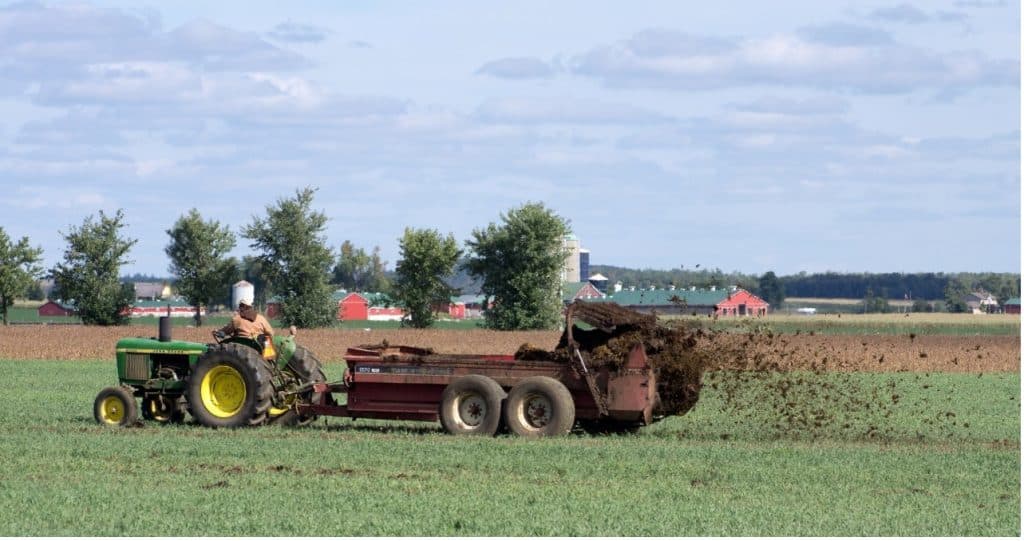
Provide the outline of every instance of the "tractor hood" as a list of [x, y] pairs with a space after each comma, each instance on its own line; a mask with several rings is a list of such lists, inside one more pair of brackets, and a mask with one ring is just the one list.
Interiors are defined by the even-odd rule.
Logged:
[[150, 338], [125, 338], [118, 341], [116, 347], [116, 353], [138, 352], [143, 353], [199, 354], [205, 353], [209, 347], [205, 344], [174, 340], [166, 342], [162, 342], [156, 339]]

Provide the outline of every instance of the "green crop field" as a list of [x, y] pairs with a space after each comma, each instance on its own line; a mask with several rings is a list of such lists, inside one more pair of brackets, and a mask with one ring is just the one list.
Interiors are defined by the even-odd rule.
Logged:
[[[534, 441], [505, 436], [483, 439], [450, 437], [431, 424], [328, 420], [300, 429], [214, 430], [191, 425], [112, 429], [95, 425], [90, 412], [96, 391], [116, 381], [112, 362], [0, 361], [0, 375], [5, 383], [0, 434], [0, 536], [22, 536], [535, 535], [617, 535], [1018, 536], [1020, 532], [1020, 379], [1018, 374], [865, 374], [816, 376], [863, 391], [875, 389], [902, 399], [852, 420], [806, 430], [779, 430], [755, 401], [736, 403], [709, 385], [695, 411], [628, 435], [585, 435]], [[328, 379], [340, 378], [342, 364], [327, 365]], [[765, 392], [750, 381], [749, 396]]]

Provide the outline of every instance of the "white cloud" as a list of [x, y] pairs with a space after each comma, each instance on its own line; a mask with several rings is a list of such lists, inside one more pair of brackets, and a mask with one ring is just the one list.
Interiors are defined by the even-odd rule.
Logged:
[[538, 124], [635, 124], [664, 122], [668, 119], [664, 115], [627, 104], [581, 99], [500, 98], [486, 101], [478, 107], [475, 116], [484, 122]]
[[572, 71], [578, 75], [596, 78], [613, 87], [646, 87], [703, 90], [761, 85], [790, 86], [867, 93], [889, 93], [928, 89], [968, 88], [978, 86], [1018, 86], [1019, 63], [1010, 59], [992, 59], [979, 52], [938, 53], [885, 40], [882, 34], [871, 36], [867, 31], [849, 31], [844, 39], [823, 40], [820, 33], [806, 31], [796, 34], [781, 34], [732, 41], [698, 37], [683, 32], [643, 31], [622, 42], [598, 47], [573, 59]]
[[307, 43], [317, 43], [323, 41], [333, 33], [328, 29], [309, 24], [288, 21], [277, 25], [274, 29], [266, 34], [272, 39], [286, 42]]
[[192, 20], [166, 33], [161, 29], [158, 17], [130, 13], [122, 10], [100, 8], [85, 4], [62, 4], [50, 6], [34, 3], [22, 3], [0, 7], [0, 69], [5, 74], [0, 91], [17, 95], [38, 84], [60, 86], [94, 78], [98, 69], [168, 65], [177, 65], [200, 71], [284, 71], [309, 67], [309, 61], [295, 53], [275, 46], [252, 33], [241, 32], [203, 20]]
[[549, 78], [555, 75], [556, 69], [550, 64], [534, 57], [516, 57], [514, 58], [505, 58], [492, 61], [485, 64], [478, 69], [475, 73], [506, 79], [528, 79]]
[[36, 210], [41, 209], [75, 210], [86, 212], [94, 212], [100, 209], [107, 209], [111, 207], [112, 201], [100, 193], [94, 191], [77, 189], [62, 189], [47, 187], [21, 187], [13, 191], [8, 191], [6, 195], [0, 196], [0, 205]]

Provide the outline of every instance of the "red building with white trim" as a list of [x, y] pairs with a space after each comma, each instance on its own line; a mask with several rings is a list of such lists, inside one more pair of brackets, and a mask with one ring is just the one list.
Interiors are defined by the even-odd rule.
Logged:
[[730, 292], [726, 299], [715, 305], [716, 313], [722, 316], [746, 316], [744, 315], [759, 316], [766, 315], [768, 312], [769, 304], [755, 295], [743, 289], [738, 289]]
[[337, 319], [345, 321], [358, 320], [365, 320], [369, 319], [369, 302], [367, 298], [358, 293], [353, 293], [348, 294], [340, 300], [338, 306]]

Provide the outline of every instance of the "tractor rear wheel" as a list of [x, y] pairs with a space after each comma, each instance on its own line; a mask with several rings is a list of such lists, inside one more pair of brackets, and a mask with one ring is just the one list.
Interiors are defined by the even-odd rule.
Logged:
[[226, 343], [212, 348], [199, 357], [188, 384], [187, 395], [191, 413], [203, 426], [228, 428], [257, 425], [266, 421], [273, 390], [270, 371], [256, 350], [238, 343]]
[[467, 375], [453, 381], [444, 389], [440, 410], [440, 420], [443, 428], [452, 435], [474, 435], [493, 436], [497, 431], [501, 422], [501, 409], [505, 393], [498, 383], [492, 379], [481, 375]]
[[509, 392], [505, 410], [505, 421], [510, 430], [517, 435], [531, 437], [565, 435], [572, 429], [575, 419], [575, 406], [571, 393], [560, 381], [545, 376], [536, 376], [523, 379]]
[[[300, 394], [291, 396], [285, 408], [277, 408], [272, 406], [269, 412], [269, 423], [285, 426], [302, 426], [316, 421], [317, 415], [301, 415], [292, 407], [297, 403], [319, 403], [323, 394], [310, 389]], [[296, 376], [298, 385], [302, 386], [310, 383], [325, 382], [326, 378], [323, 372], [321, 363], [308, 349], [302, 346], [296, 346], [294, 353], [286, 367]]]
[[143, 398], [141, 411], [143, 419], [157, 422], [162, 424], [173, 423], [180, 423], [184, 421], [186, 414], [186, 406], [183, 397], [178, 396], [158, 395], [153, 395]]
[[94, 402], [94, 418], [98, 423], [109, 426], [129, 426], [135, 424], [138, 418], [138, 409], [132, 392], [124, 387], [108, 387], [99, 392]]

